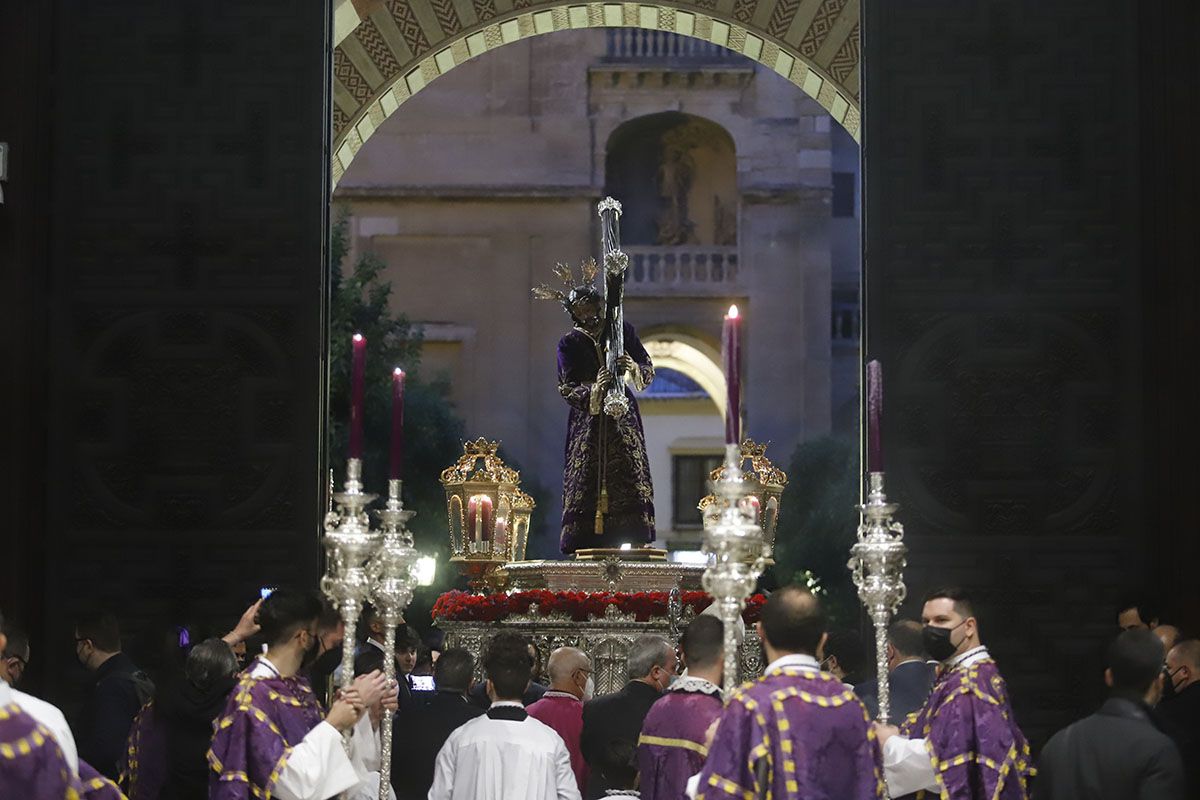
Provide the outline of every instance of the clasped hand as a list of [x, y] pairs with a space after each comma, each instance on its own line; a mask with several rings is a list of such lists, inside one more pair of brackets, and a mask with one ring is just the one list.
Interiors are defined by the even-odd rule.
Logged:
[[349, 729], [359, 720], [364, 712], [371, 711], [373, 720], [377, 720], [384, 711], [395, 711], [398, 707], [398, 687], [395, 681], [389, 682], [381, 671], [377, 670], [370, 673], [358, 676], [348, 690], [340, 691], [325, 720], [341, 731]]
[[[599, 370], [596, 380], [596, 386], [599, 391], [605, 391], [612, 386], [614, 379], [614, 373], [605, 366]], [[618, 369], [617, 374], [623, 374], [637, 370], [637, 365], [633, 358], [627, 354], [623, 354], [617, 360], [616, 364]]]

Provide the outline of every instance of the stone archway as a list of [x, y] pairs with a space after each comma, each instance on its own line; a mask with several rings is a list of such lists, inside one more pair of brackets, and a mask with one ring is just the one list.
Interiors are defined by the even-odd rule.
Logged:
[[673, 4], [508, 0], [335, 0], [335, 42], [333, 74], [333, 136], [332, 179], [335, 186], [361, 147], [388, 116], [417, 91], [459, 64], [490, 50], [532, 36], [563, 30], [598, 27], [636, 27], [682, 34], [724, 46], [773, 69], [818, 101], [858, 141], [860, 128], [859, 0], [690, 0]]

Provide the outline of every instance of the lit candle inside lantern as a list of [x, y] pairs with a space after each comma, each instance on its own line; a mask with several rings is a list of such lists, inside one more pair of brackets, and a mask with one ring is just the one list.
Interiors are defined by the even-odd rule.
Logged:
[[404, 448], [403, 420], [404, 404], [405, 372], [397, 366], [393, 372], [392, 399], [392, 421], [389, 478], [399, 480], [402, 476], [402, 467]]
[[490, 534], [490, 525], [493, 505], [491, 498], [486, 495], [475, 495], [470, 498], [468, 505], [468, 529], [473, 531], [474, 539], [477, 544], [482, 544], [485, 540], [485, 532]]
[[881, 437], [881, 425], [883, 394], [882, 385], [882, 369], [879, 360], [872, 360], [867, 365], [866, 370], [867, 392], [867, 456], [868, 472], [882, 472], [884, 468]]
[[353, 459], [361, 459], [363, 452], [363, 419], [364, 397], [365, 357], [366, 339], [361, 333], [355, 333], [352, 338], [351, 394], [350, 419], [349, 457]]
[[722, 342], [724, 367], [727, 384], [727, 402], [725, 426], [725, 440], [727, 444], [740, 444], [740, 392], [741, 364], [740, 335], [741, 319], [736, 305], [731, 305], [724, 321]]

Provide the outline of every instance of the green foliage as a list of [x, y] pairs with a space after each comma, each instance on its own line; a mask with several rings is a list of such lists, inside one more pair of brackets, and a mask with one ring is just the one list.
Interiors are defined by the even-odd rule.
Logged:
[[[367, 340], [364, 423], [364, 480], [367, 490], [385, 495], [391, 432], [392, 369], [398, 366], [406, 371], [404, 430], [405, 448], [403, 496], [406, 507], [417, 512], [410, 524], [418, 550], [438, 558], [437, 592], [446, 590], [456, 577], [448, 562], [449, 555], [444, 492], [438, 480], [439, 473], [460, 456], [464, 425], [449, 397], [450, 383], [444, 375], [424, 375], [420, 366], [421, 335], [404, 315], [393, 313], [389, 306], [393, 286], [381, 276], [385, 264], [371, 253], [361, 254], [348, 275], [342, 267], [348, 252], [348, 214], [342, 209], [336, 216], [331, 235], [332, 299], [330, 314], [330, 461], [337, 481], [344, 480], [345, 460], [348, 446], [351, 336], [360, 331]], [[419, 613], [409, 613], [410, 620], [423, 622]]]
[[832, 624], [855, 626], [859, 615], [857, 596], [846, 567], [858, 520], [856, 509], [859, 499], [859, 457], [854, 442], [843, 437], [830, 436], [803, 443], [794, 452], [788, 471], [789, 482], [784, 492], [777, 536], [775, 572], [784, 581], [812, 586], [814, 578], [824, 592], [823, 599]]

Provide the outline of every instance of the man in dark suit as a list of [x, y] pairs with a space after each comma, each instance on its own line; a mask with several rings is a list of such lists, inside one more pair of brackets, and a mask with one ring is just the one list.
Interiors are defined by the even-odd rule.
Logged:
[[[522, 697], [522, 704], [527, 707], [540, 700], [550, 687], [537, 681], [536, 677], [541, 670], [539, 663], [539, 652], [536, 646], [531, 641], [527, 647], [531, 664], [531, 673], [532, 677]], [[492, 701], [487, 692], [485, 682], [477, 682], [468, 694], [469, 701], [480, 709], [485, 711], [489, 709]]]
[[631, 645], [627, 661], [629, 681], [619, 692], [594, 699], [584, 705], [581, 749], [589, 768], [588, 787], [583, 796], [589, 800], [604, 797], [607, 790], [624, 788], [623, 776], [607, 774], [605, 767], [609, 762], [606, 756], [615, 742], [628, 742], [635, 750], [646, 714], [676, 676], [677, 659], [674, 649], [662, 638], [655, 636], [641, 636]]
[[1163, 651], [1161, 642], [1149, 629], [1127, 629], [1109, 646], [1105, 679], [1111, 695], [1098, 712], [1054, 734], [1043, 750], [1037, 778], [1033, 785], [1033, 800], [1185, 800], [1184, 766], [1172, 740], [1157, 728], [1149, 711], [1161, 696]]
[[[1174, 739], [1182, 754], [1189, 783], [1189, 797], [1200, 797], [1200, 639], [1185, 639], [1169, 649], [1166, 659], [1164, 681], [1169, 682], [1173, 690], [1169, 697], [1165, 697], [1156, 710], [1163, 724], [1164, 731]], [[1161, 639], [1162, 626], [1153, 632]]]
[[462, 724], [483, 714], [482, 710], [469, 703], [466, 696], [473, 682], [474, 658], [467, 649], [454, 648], [444, 651], [436, 663], [434, 676], [436, 692], [428, 704], [400, 709], [393, 723], [392, 784], [399, 800], [425, 800], [433, 781], [436, 758], [449, 735]]
[[[890, 720], [896, 723], [904, 720], [908, 715], [922, 708], [928, 697], [936, 676], [936, 665], [928, 662], [922, 639], [922, 627], [918, 622], [910, 620], [898, 620], [889, 627], [887, 634], [887, 645], [890, 697]], [[878, 679], [873, 677], [854, 686], [854, 691], [866, 706], [872, 718], [878, 717]]]
[[[402, 709], [414, 704], [411, 673], [415, 665], [417, 651], [420, 640], [415, 631], [411, 627], [402, 624], [396, 631], [395, 647], [396, 677], [398, 688], [398, 706]], [[385, 637], [385, 626], [373, 607], [367, 606], [362, 615], [369, 635], [359, 649], [354, 662], [355, 676], [367, 674], [376, 670], [383, 671], [385, 655], [384, 643]]]

